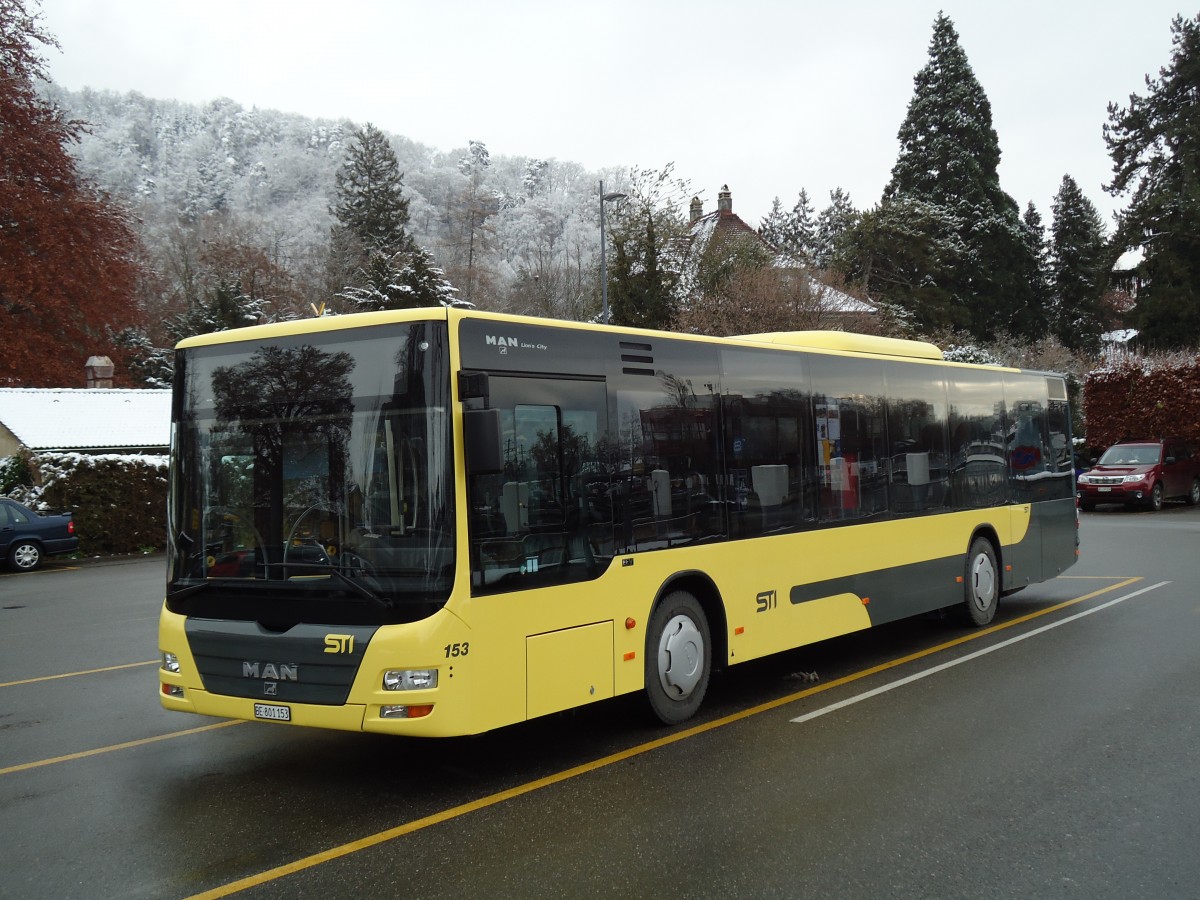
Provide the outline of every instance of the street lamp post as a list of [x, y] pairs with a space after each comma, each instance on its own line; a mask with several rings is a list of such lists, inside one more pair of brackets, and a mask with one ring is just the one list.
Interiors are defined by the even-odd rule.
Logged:
[[605, 209], [605, 203], [626, 198], [627, 194], [619, 192], [605, 193], [602, 179], [599, 183], [600, 206], [601, 258], [602, 304], [602, 318], [603, 324], [609, 324], [610, 318], [608, 299], [608, 292], [606, 262]]

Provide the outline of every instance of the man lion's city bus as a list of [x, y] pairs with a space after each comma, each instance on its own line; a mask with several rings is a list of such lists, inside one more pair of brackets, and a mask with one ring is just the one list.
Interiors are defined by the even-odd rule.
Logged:
[[835, 332], [793, 332], [718, 339], [439, 308], [316, 318], [203, 335], [180, 343], [174, 384], [168, 581], [160, 625], [161, 701], [167, 709], [231, 718], [418, 736], [467, 735], [639, 691], [662, 722], [678, 724], [698, 711], [714, 670], [933, 610], [953, 609], [970, 626], [990, 623], [1002, 596], [1065, 571], [1077, 558], [1078, 535], [1066, 385], [1057, 374], [945, 362], [932, 344]]

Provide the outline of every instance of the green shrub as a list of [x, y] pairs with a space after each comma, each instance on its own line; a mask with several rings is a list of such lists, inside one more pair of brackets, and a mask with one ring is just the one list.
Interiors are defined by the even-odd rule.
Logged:
[[164, 548], [166, 539], [167, 460], [165, 456], [109, 455], [90, 455], [74, 453], [43, 453], [33, 458], [40, 488], [39, 507], [72, 511], [81, 552], [88, 555], [138, 553], [149, 547]]

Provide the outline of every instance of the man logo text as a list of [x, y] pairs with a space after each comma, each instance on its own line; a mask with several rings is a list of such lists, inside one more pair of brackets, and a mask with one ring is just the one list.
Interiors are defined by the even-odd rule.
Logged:
[[242, 673], [244, 678], [258, 678], [276, 681], [298, 681], [298, 664], [288, 664], [262, 663], [254, 661], [242, 661]]

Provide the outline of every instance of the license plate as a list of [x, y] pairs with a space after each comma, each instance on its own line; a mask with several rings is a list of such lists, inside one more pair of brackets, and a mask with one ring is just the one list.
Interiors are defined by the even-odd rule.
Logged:
[[291, 712], [289, 706], [268, 704], [254, 703], [254, 714], [256, 718], [275, 721], [290, 721], [291, 717]]
[[1112, 488], [1110, 487], [1099, 487], [1097, 491], [1102, 493], [1106, 492], [1111, 492]]

